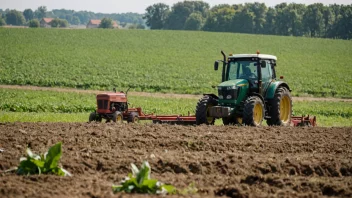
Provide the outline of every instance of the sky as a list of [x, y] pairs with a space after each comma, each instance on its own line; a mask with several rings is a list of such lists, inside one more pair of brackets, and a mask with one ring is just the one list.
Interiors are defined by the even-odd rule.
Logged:
[[[89, 11], [105, 13], [124, 13], [128, 12], [145, 13], [145, 10], [147, 7], [156, 3], [164, 3], [170, 6], [170, 7], [174, 4], [184, 0], [0, 0], [0, 9], [15, 9], [21, 11], [25, 9], [30, 8], [34, 10], [40, 6], [46, 6], [48, 10], [57, 9], [68, 9], [78, 11], [84, 10]], [[257, 2], [264, 2], [268, 6], [273, 6], [280, 3], [284, 2], [291, 3], [291, 2], [298, 3], [310, 4], [315, 3], [322, 3], [327, 5], [336, 3], [337, 4], [352, 4], [352, 0], [288, 0], [245, 0], [203, 0], [208, 3], [212, 6], [220, 4], [236, 4], [250, 2], [250, 3]]]

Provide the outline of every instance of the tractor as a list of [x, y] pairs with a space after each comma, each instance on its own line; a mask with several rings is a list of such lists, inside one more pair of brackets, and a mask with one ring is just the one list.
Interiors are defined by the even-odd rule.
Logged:
[[139, 116], [141, 111], [142, 110], [137, 108], [129, 109], [128, 107], [127, 94], [129, 89], [125, 92], [121, 91], [117, 93], [115, 88], [114, 88], [112, 93], [107, 93], [99, 94], [96, 96], [97, 104], [97, 109], [96, 111], [91, 113], [89, 117], [89, 122], [95, 121], [100, 122], [104, 119], [108, 122], [112, 121], [115, 122], [122, 123], [124, 119], [128, 121], [126, 122], [130, 122], [134, 123], [139, 121]]
[[197, 104], [196, 111], [196, 125], [202, 124], [213, 125], [216, 119], [222, 119], [224, 125], [236, 125], [234, 124], [253, 126], [260, 126], [265, 118], [267, 125], [290, 126], [292, 117], [292, 103], [291, 90], [287, 83], [283, 81], [283, 77], [277, 78], [275, 69], [277, 60], [277, 56], [261, 54], [258, 50], [256, 54], [231, 54], [227, 57], [222, 50], [223, 60], [215, 61], [214, 66], [215, 72], [219, 67], [219, 63], [222, 63], [222, 82], [217, 86], [218, 96], [214, 94], [204, 94]]

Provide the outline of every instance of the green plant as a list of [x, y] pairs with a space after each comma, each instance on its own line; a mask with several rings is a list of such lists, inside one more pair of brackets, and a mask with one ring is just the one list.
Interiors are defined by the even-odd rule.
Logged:
[[138, 193], [149, 194], [172, 194], [176, 193], [176, 188], [174, 187], [175, 186], [162, 184], [162, 183], [155, 179], [150, 179], [151, 168], [148, 162], [144, 161], [142, 165], [140, 171], [135, 164], [131, 164], [132, 168], [132, 173], [129, 174], [125, 179], [121, 181], [121, 185], [113, 185], [113, 191], [116, 192]]
[[50, 173], [55, 174], [61, 176], [72, 176], [69, 172], [62, 168], [58, 168], [58, 163], [62, 155], [61, 142], [60, 142], [49, 148], [48, 152], [47, 152], [43, 155], [37, 155], [32, 152], [29, 148], [26, 149], [27, 155], [27, 157], [22, 157], [20, 160], [20, 164], [17, 169], [17, 174], [23, 175], [38, 174], [48, 174]]

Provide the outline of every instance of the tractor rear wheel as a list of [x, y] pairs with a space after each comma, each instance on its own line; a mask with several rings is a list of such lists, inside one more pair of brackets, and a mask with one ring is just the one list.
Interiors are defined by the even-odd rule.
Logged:
[[123, 123], [123, 116], [121, 112], [116, 111], [113, 115], [112, 121], [118, 123]]
[[269, 112], [270, 119], [267, 120], [267, 124], [270, 126], [274, 125], [283, 126], [290, 126], [291, 122], [292, 112], [292, 98], [290, 92], [287, 88], [283, 87], [279, 87], [276, 91], [274, 98], [270, 101], [270, 104], [271, 108]]
[[262, 100], [257, 96], [251, 96], [247, 98], [244, 104], [243, 118], [243, 122], [245, 125], [252, 126], [259, 126], [261, 125], [264, 118], [264, 105]]
[[130, 123], [138, 123], [139, 121], [139, 117], [137, 112], [131, 112], [128, 117], [127, 122]]
[[210, 96], [206, 95], [202, 99], [201, 98], [197, 104], [196, 111], [196, 124], [198, 125], [203, 124], [210, 125], [214, 125], [215, 119], [214, 117], [209, 116], [209, 108], [213, 106], [217, 105], [217, 100]]
[[94, 112], [92, 112], [89, 117], [89, 122], [96, 121], [96, 113]]

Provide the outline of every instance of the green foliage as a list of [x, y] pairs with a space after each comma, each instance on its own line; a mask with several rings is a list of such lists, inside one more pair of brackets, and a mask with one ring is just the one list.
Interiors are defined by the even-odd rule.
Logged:
[[303, 95], [345, 97], [352, 97], [352, 87], [350, 83], [352, 72], [349, 68], [352, 59], [350, 52], [352, 41], [272, 36], [200, 32], [170, 31], [103, 31], [99, 29], [89, 30], [74, 30], [70, 31], [55, 29], [9, 29], [1, 28], [0, 35], [0, 43], [2, 47], [0, 59], [0, 84], [34, 85], [52, 87], [72, 87], [82, 89], [112, 90], [113, 86], [124, 89], [130, 87], [136, 91], [185, 93], [200, 94], [217, 92], [210, 86], [219, 84], [222, 74], [213, 70], [213, 64], [215, 60], [222, 59], [220, 52], [221, 48], [228, 53], [255, 53], [258, 48], [264, 54], [272, 54], [278, 56], [277, 76], [285, 76], [284, 80], [288, 82], [295, 96]]
[[33, 19], [34, 17], [34, 12], [30, 9], [25, 9], [23, 12], [24, 18], [25, 16], [26, 21], [29, 21]]
[[6, 13], [6, 23], [9, 25], [15, 25], [19, 26], [24, 24], [25, 23], [25, 19], [22, 13], [23, 12], [15, 11], [17, 10], [12, 10]]
[[151, 28], [149, 29], [163, 29], [166, 19], [167, 18], [170, 11], [168, 5], [161, 3], [157, 3], [159, 4], [153, 4], [152, 6], [148, 6], [146, 9], [146, 12], [143, 18], [144, 19], [146, 20], [146, 24]]
[[103, 28], [112, 29], [113, 27], [113, 23], [112, 19], [108, 18], [103, 18], [101, 21], [100, 25], [99, 23], [99, 28]]
[[44, 154], [38, 155], [34, 154], [29, 148], [26, 149], [27, 155], [27, 157], [24, 157], [20, 159], [20, 164], [17, 169], [17, 174], [23, 175], [38, 174], [53, 174], [61, 176], [72, 176], [69, 172], [62, 168], [58, 168], [58, 164], [62, 154], [62, 150], [61, 147], [62, 143], [60, 142], [49, 148], [48, 152]]
[[45, 6], [39, 6], [35, 12], [35, 14], [36, 18], [40, 19], [40, 20], [45, 17], [46, 17], [47, 13], [47, 7]]
[[4, 19], [0, 17], [0, 26], [2, 26], [6, 25], [6, 23]]
[[37, 19], [33, 19], [29, 21], [29, 27], [34, 28], [36, 28], [40, 27], [40, 23]]
[[187, 30], [201, 30], [201, 29], [203, 26], [203, 22], [204, 20], [201, 14], [202, 13], [192, 13], [187, 19], [185, 23], [185, 25], [184, 29]]
[[113, 191], [116, 192], [136, 193], [147, 194], [173, 194], [176, 192], [176, 188], [174, 187], [175, 186], [162, 184], [162, 183], [155, 179], [150, 179], [151, 168], [148, 162], [144, 161], [139, 171], [136, 165], [132, 164], [131, 163], [132, 169], [132, 173], [131, 173], [123, 180], [122, 180], [120, 185], [113, 185]]
[[59, 27], [61, 28], [68, 27], [68, 23], [66, 19], [62, 19], [57, 18], [53, 19], [50, 23], [52, 28], [53, 27]]

